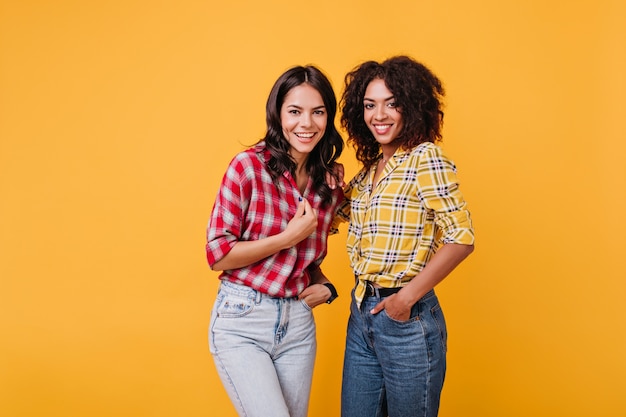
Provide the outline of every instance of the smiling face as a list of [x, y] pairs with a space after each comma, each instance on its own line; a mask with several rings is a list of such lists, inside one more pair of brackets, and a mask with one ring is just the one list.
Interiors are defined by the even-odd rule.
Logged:
[[367, 87], [364, 96], [364, 120], [376, 140], [381, 146], [383, 151], [387, 148], [396, 148], [400, 145], [394, 142], [402, 132], [403, 124], [403, 120], [401, 110], [397, 107], [393, 94], [387, 87], [384, 80], [378, 78], [371, 81]]
[[302, 163], [324, 135], [327, 124], [327, 112], [322, 97], [318, 91], [308, 84], [301, 84], [291, 89], [285, 96], [280, 112], [281, 123], [283, 134], [290, 145], [290, 154], [298, 163]]

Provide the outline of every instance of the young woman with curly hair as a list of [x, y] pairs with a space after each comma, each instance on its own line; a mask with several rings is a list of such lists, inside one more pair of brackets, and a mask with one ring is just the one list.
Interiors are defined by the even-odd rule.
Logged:
[[474, 233], [469, 212], [459, 188], [455, 165], [436, 143], [442, 138], [442, 101], [444, 89], [439, 79], [424, 65], [406, 56], [397, 56], [381, 62], [367, 61], [348, 73], [342, 101], [342, 124], [349, 136], [348, 142], [356, 148], [356, 157], [363, 167], [344, 189], [345, 197], [337, 217], [349, 222], [347, 247], [356, 282], [353, 290], [344, 361], [342, 393], [342, 417], [382, 416], [403, 417], [432, 417], [437, 416], [446, 367], [447, 329], [434, 287], [473, 251]]
[[342, 152], [343, 142], [334, 124], [337, 102], [330, 82], [316, 66], [293, 67], [279, 77], [271, 91], [266, 106], [267, 131], [265, 137], [254, 146], [236, 155], [230, 163], [217, 195], [207, 230], [206, 255], [212, 269], [221, 271], [219, 291], [212, 311], [209, 333], [210, 349], [223, 384], [239, 415], [250, 417], [306, 417], [316, 350], [316, 333], [312, 308], [336, 298], [336, 291], [321, 271], [320, 264], [326, 255], [328, 231], [342, 197], [341, 188], [332, 189], [326, 183], [331, 167]]

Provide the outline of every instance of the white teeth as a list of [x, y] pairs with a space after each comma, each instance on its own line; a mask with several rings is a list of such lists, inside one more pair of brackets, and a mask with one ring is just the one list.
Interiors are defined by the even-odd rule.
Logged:
[[297, 136], [301, 138], [311, 138], [316, 134], [314, 133], [296, 133], [296, 137]]

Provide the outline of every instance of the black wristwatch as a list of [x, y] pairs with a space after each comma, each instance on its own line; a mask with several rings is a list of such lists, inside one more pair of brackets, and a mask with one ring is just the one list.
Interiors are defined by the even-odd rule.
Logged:
[[330, 298], [325, 302], [328, 304], [332, 303], [338, 296], [338, 294], [333, 284], [328, 282], [323, 284], [325, 286], [330, 290], [331, 294]]

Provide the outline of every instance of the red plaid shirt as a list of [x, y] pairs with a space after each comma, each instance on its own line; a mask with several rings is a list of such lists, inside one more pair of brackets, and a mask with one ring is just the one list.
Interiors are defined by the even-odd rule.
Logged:
[[[206, 252], [208, 261], [211, 266], [226, 255], [238, 241], [251, 241], [275, 235], [284, 230], [295, 214], [301, 195], [292, 176], [287, 172], [274, 184], [266, 167], [270, 156], [264, 144], [260, 144], [236, 155], [230, 164], [222, 180], [221, 186], [215, 201], [207, 232]], [[321, 208], [321, 197], [313, 191], [311, 178], [302, 197], [306, 198], [314, 209], [318, 210], [318, 228], [306, 239], [291, 247], [245, 267], [221, 272], [219, 278], [248, 286], [261, 292], [276, 297], [294, 297], [309, 285], [310, 278], [307, 268], [311, 269], [319, 266], [327, 252], [327, 240], [331, 224], [339, 204], [343, 198], [343, 192], [338, 186], [333, 193], [332, 202], [325, 208]]]

